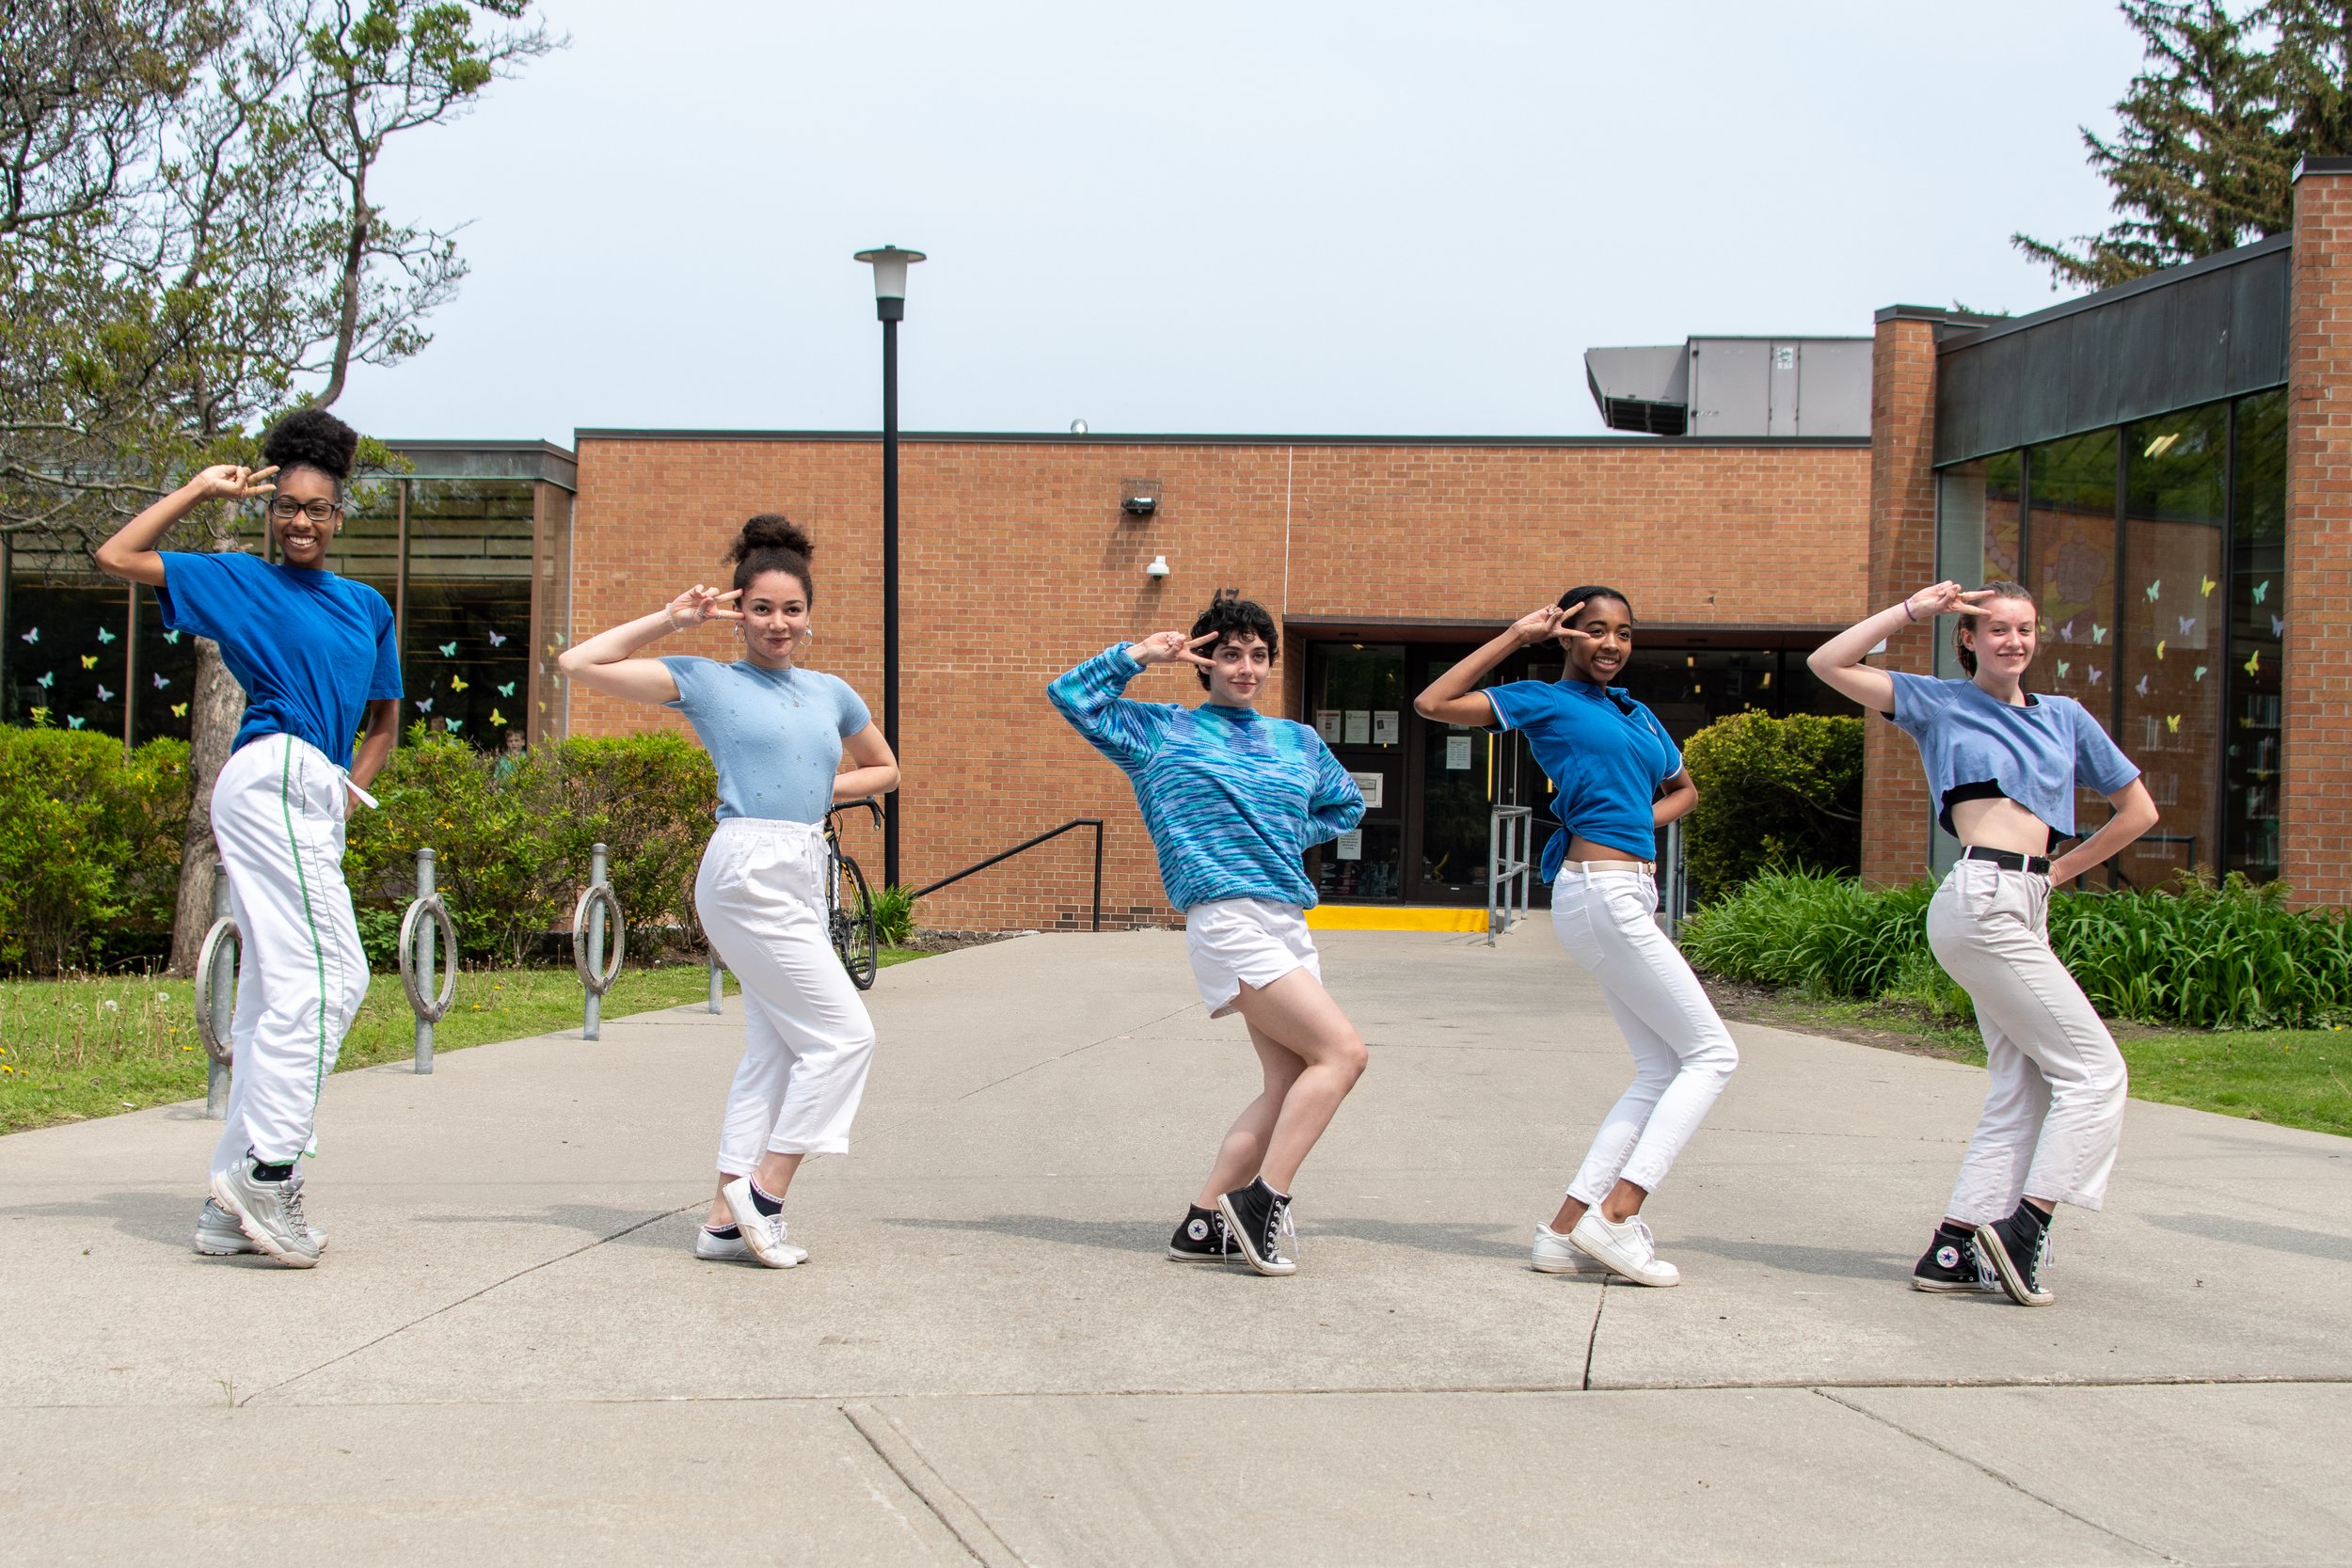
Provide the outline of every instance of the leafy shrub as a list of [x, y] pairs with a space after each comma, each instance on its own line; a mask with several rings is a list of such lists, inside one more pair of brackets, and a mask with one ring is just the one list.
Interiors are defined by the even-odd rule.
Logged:
[[0, 963], [47, 974], [167, 949], [190, 787], [185, 742], [154, 740], [126, 755], [120, 740], [87, 732], [0, 728]]
[[1765, 870], [1859, 871], [1864, 725], [1855, 718], [1799, 714], [1781, 719], [1752, 710], [1720, 720], [1692, 736], [1683, 748], [1684, 761], [1699, 792], [1699, 802], [1684, 822], [1684, 841], [1693, 899], [1700, 904], [1719, 897]]
[[699, 941], [699, 924], [692, 907], [692, 885], [718, 806], [715, 768], [706, 752], [675, 733], [652, 733], [615, 737], [572, 738], [532, 754], [527, 768], [534, 791], [544, 792], [540, 827], [549, 853], [568, 875], [571, 898], [586, 884], [593, 843], [608, 845], [608, 877], [632, 933], [677, 929]]
[[905, 884], [896, 884], [874, 892], [873, 896], [875, 924], [878, 941], [884, 945], [903, 948], [911, 940], [914, 927], [914, 895]]
[[[2174, 892], [2054, 893], [2049, 920], [2053, 948], [2101, 1012], [2142, 1022], [2208, 1028], [2308, 1028], [2352, 1021], [2352, 940], [2343, 911], [2290, 911], [2282, 885], [2256, 886], [2235, 874], [2221, 883], [2194, 881]], [[1926, 882], [1891, 890], [1871, 890], [1850, 879], [1811, 873], [1766, 873], [1691, 916], [1681, 941], [1693, 963], [1718, 975], [1799, 989], [1818, 996], [1911, 1000], [1947, 1019], [1972, 1017], [1963, 993], [1936, 966], [1926, 942], [1924, 913], [1932, 890]]]

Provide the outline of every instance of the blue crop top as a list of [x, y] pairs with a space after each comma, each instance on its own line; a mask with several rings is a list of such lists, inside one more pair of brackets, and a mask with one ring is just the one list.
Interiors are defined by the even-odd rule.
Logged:
[[1989, 783], [2045, 823], [2059, 837], [2074, 837], [2074, 790], [2078, 784], [2110, 796], [2139, 776], [2139, 772], [2078, 701], [2055, 694], [2031, 697], [2026, 706], [2003, 703], [1968, 679], [1940, 679], [1889, 671], [1896, 701], [1890, 719], [1917, 743], [1931, 797], [1938, 803], [1941, 823], [1950, 831], [1949, 801], [1993, 794], [1979, 786]]

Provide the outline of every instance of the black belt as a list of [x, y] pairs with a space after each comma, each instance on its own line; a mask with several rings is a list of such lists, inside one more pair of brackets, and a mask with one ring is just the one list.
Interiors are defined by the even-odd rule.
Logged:
[[1979, 847], [1968, 847], [1963, 849], [1961, 859], [1989, 863], [2000, 869], [2027, 872], [2046, 876], [2051, 872], [2052, 863], [2049, 858]]

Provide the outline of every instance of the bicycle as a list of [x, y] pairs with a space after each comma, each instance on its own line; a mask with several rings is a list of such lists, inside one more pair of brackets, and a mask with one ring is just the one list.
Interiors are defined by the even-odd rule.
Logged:
[[835, 814], [853, 807], [865, 807], [879, 828], [883, 817], [880, 806], [872, 799], [837, 802], [825, 813], [824, 835], [828, 855], [826, 888], [828, 930], [833, 944], [855, 988], [863, 991], [873, 987], [880, 966], [874, 903], [867, 881], [856, 861], [842, 849]]

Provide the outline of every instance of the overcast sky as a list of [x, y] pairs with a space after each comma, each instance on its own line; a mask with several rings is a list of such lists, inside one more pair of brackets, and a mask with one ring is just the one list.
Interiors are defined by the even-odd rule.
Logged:
[[2106, 1], [1687, 0], [1676, 5], [1291, 3], [812, 5], [797, 0], [551, 0], [544, 14], [571, 45], [497, 87], [467, 119], [396, 140], [377, 192], [397, 219], [454, 225], [473, 273], [415, 360], [358, 374], [340, 411], [381, 436], [569, 438], [576, 426], [870, 429], [879, 423], [879, 329], [859, 249], [890, 242], [921, 249], [900, 340], [907, 429], [1136, 432], [1578, 434], [1600, 429], [1581, 369], [1586, 346], [1678, 341], [1692, 334], [1868, 334], [1874, 309], [1896, 301], [2027, 311], [2061, 298], [2008, 244], [2013, 230], [2063, 238], [2106, 222], [2106, 189], [2085, 167], [2076, 126], [2105, 127], [2140, 56]]

